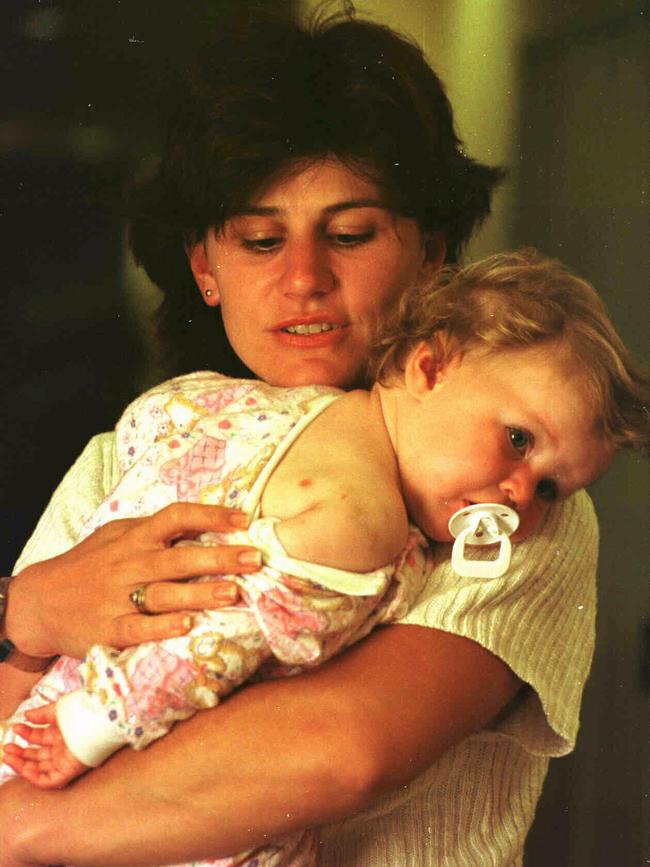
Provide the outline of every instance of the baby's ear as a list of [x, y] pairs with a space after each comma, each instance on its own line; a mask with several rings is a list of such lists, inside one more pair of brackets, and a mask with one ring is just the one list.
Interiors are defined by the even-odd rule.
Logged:
[[404, 377], [405, 386], [414, 398], [420, 399], [434, 389], [437, 379], [437, 365], [435, 349], [423, 340], [410, 354], [406, 363]]
[[448, 371], [460, 363], [462, 353], [456, 352], [451, 357], [446, 359], [441, 337], [436, 335], [429, 341], [423, 341], [412, 351], [407, 360], [405, 368], [404, 379], [406, 388], [415, 399], [420, 399], [431, 393], [442, 384]]
[[186, 245], [185, 249], [191, 269], [198, 287], [205, 301], [208, 306], [217, 306], [220, 302], [219, 288], [209, 263], [204, 239], [193, 244]]

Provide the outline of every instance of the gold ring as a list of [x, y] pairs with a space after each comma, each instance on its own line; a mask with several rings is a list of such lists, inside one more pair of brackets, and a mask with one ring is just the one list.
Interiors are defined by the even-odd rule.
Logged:
[[147, 615], [153, 614], [147, 607], [145, 597], [147, 586], [145, 585], [141, 585], [129, 594], [129, 599], [140, 613]]

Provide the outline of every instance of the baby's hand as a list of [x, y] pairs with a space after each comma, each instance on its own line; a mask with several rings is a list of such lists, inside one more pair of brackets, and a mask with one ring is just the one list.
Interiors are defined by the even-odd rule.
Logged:
[[33, 747], [21, 747], [14, 743], [6, 744], [3, 749], [5, 763], [35, 786], [42, 789], [62, 788], [89, 768], [80, 762], [69, 750], [57, 725], [54, 704], [49, 704], [39, 708], [27, 711], [25, 715], [29, 722], [38, 725], [38, 728], [23, 724], [15, 724], [13, 730]]

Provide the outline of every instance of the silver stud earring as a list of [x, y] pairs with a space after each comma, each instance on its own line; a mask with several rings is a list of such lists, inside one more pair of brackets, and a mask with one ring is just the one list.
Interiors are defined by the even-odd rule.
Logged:
[[213, 294], [211, 289], [206, 289], [204, 293], [205, 297], [211, 297], [212, 295]]

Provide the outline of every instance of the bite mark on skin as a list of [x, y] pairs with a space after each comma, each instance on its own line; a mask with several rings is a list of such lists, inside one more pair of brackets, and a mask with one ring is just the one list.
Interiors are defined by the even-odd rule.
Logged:
[[299, 481], [299, 486], [305, 488], [303, 487], [308, 487], [312, 485], [313, 483], [311, 479], [307, 478], [306, 478]]

